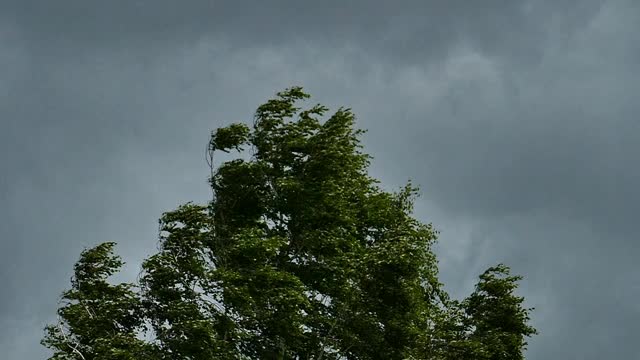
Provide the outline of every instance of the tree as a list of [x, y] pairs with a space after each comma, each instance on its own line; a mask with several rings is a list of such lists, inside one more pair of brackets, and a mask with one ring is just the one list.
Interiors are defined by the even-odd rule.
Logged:
[[466, 317], [464, 321], [465, 326], [469, 331], [467, 338], [469, 343], [474, 345], [474, 359], [500, 360], [517, 360], [524, 359], [523, 350], [526, 345], [525, 338], [536, 334], [536, 330], [528, 324], [530, 319], [529, 315], [530, 309], [522, 308], [523, 298], [513, 295], [521, 276], [510, 276], [510, 269], [501, 263], [497, 266], [490, 268], [482, 274], [474, 292], [462, 304]]
[[[321, 118], [329, 110], [320, 104], [303, 111], [295, 105], [309, 97], [298, 86], [282, 92], [257, 109], [253, 127], [238, 123], [215, 130], [210, 137], [210, 152], [252, 149], [249, 159], [240, 157], [213, 168], [210, 183], [215, 197], [205, 206], [189, 203], [161, 216], [160, 251], [143, 262], [139, 287], [118, 284], [120, 292], [111, 291], [109, 297], [93, 296], [108, 319], [120, 319], [109, 312], [113, 306], [129, 316], [127, 326], [101, 325], [111, 336], [74, 325], [72, 318], [65, 318], [72, 338], [87, 339], [78, 352], [70, 351], [69, 342], [51, 327], [43, 343], [57, 351], [57, 359], [79, 359], [100, 358], [92, 339], [97, 339], [133, 358], [189, 359], [450, 359], [454, 354], [497, 353], [520, 354], [533, 330], [527, 325], [528, 313], [511, 295], [515, 278], [500, 281], [487, 276], [473, 295], [462, 303], [450, 300], [438, 280], [437, 260], [431, 249], [438, 235], [431, 224], [423, 224], [411, 216], [418, 189], [410, 184], [393, 193], [385, 191], [367, 173], [370, 157], [361, 151], [360, 136], [364, 131], [354, 128], [354, 116], [349, 109], [340, 108], [324, 122]], [[111, 260], [108, 276], [118, 267], [109, 246], [96, 248], [102, 258]], [[103, 275], [101, 286], [87, 285], [96, 295], [107, 290]], [[146, 325], [151, 340], [141, 340]], [[114, 339], [126, 338], [125, 346]], [[79, 303], [74, 311], [82, 314]], [[501, 286], [507, 290], [494, 292]]]
[[142, 323], [142, 309], [137, 295], [130, 284], [111, 285], [105, 279], [115, 273], [124, 263], [112, 253], [114, 243], [110, 242], [101, 244], [94, 248], [83, 251], [79, 261], [75, 264], [71, 290], [64, 292], [61, 299], [63, 304], [58, 311], [59, 323], [45, 327], [46, 335], [41, 344], [55, 350], [51, 360], [84, 359], [115, 359], [128, 360], [149, 358], [151, 347], [136, 336]]

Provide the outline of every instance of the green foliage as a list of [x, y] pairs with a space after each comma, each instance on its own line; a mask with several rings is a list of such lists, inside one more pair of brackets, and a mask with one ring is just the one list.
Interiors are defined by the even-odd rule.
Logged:
[[212, 150], [220, 150], [226, 152], [232, 148], [241, 151], [240, 146], [246, 143], [250, 130], [245, 124], [233, 124], [224, 128], [219, 128], [216, 132], [212, 133], [210, 144]]
[[[162, 215], [159, 251], [143, 262], [139, 288], [128, 284], [110, 285], [106, 279], [123, 264], [112, 253], [112, 242], [83, 252], [71, 288], [63, 297], [70, 302], [59, 309], [66, 332], [64, 336], [56, 326], [49, 326], [43, 344], [55, 350], [54, 359], [393, 359], [521, 359], [526, 337], [536, 333], [528, 324], [528, 310], [521, 307], [522, 299], [513, 295], [518, 277], [509, 277], [507, 268], [501, 265], [484, 273], [475, 292], [462, 303], [450, 300], [438, 280], [437, 260], [431, 249], [438, 235], [431, 224], [423, 224], [411, 216], [418, 189], [409, 184], [395, 193], [384, 192], [367, 173], [370, 157], [361, 151], [360, 136], [364, 131], [353, 128], [355, 119], [350, 110], [341, 108], [323, 121], [327, 108], [318, 104], [304, 111], [295, 105], [310, 96], [294, 86], [258, 108], [252, 130], [244, 124], [233, 124], [213, 132], [209, 149], [225, 151], [251, 146], [251, 158], [230, 160], [219, 166], [209, 180], [215, 196], [207, 206], [189, 203]], [[142, 332], [153, 340], [142, 340]]]
[[54, 355], [49, 359], [56, 360], [79, 359], [128, 359], [149, 359], [153, 352], [153, 347], [137, 338], [137, 334], [142, 328], [142, 309], [137, 293], [133, 291], [133, 286], [129, 284], [111, 285], [105, 280], [123, 265], [120, 259], [112, 254], [114, 243], [104, 243], [96, 247], [83, 251], [79, 260], [75, 266], [71, 289], [63, 293], [62, 298], [63, 306], [57, 311], [60, 319], [59, 324], [46, 326], [46, 335], [41, 344], [54, 350]]
[[508, 266], [501, 264], [485, 271], [480, 277], [480, 281], [476, 286], [476, 291], [462, 303], [466, 315], [465, 326], [472, 330], [468, 337], [469, 342], [475, 344], [475, 359], [500, 360], [515, 360], [524, 359], [522, 351], [526, 345], [524, 338], [536, 334], [536, 330], [528, 325], [530, 309], [522, 308], [523, 298], [513, 295], [521, 276], [510, 276]]

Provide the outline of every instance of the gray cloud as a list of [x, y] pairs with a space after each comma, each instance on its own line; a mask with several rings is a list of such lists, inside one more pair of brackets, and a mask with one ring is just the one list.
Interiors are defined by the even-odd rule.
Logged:
[[135, 278], [137, 262], [154, 249], [157, 220], [160, 213], [188, 200], [204, 201], [209, 196], [203, 152], [209, 130], [228, 122], [249, 120], [255, 107], [278, 90], [294, 84], [304, 85], [318, 102], [353, 107], [361, 126], [370, 129], [364, 143], [375, 158], [371, 173], [393, 188], [410, 178], [422, 186], [424, 195], [417, 206], [417, 215], [442, 230], [439, 251], [443, 278], [453, 295], [462, 296], [470, 290], [479, 271], [501, 260], [526, 277], [521, 289], [529, 304], [538, 308], [533, 318], [542, 333], [531, 341], [529, 359], [564, 358], [572, 359], [637, 358], [631, 337], [640, 316], [635, 300], [640, 292], [633, 278], [638, 251], [635, 228], [640, 172], [634, 167], [640, 131], [636, 117], [640, 52], [634, 41], [640, 17], [640, 7], [633, 1], [487, 1], [481, 6], [459, 1], [314, 3], [277, 1], [268, 3], [192, 1], [39, 2], [6, 0], [0, 3], [0, 196], [4, 225], [0, 227], [0, 330], [0, 347], [9, 359], [34, 359], [47, 353], [37, 347], [43, 325], [53, 317], [58, 294], [66, 287], [72, 266], [82, 247], [109, 240], [120, 241], [119, 250], [130, 263], [124, 278]]
[[256, 46], [279, 46], [298, 40], [328, 47], [351, 43], [379, 58], [396, 62], [423, 63], [446, 57], [450, 48], [458, 42], [467, 42], [481, 51], [503, 57], [510, 57], [526, 63], [539, 61], [548, 34], [544, 27], [553, 26], [562, 36], [569, 36], [598, 12], [601, 2], [596, 0], [515, 1], [493, 0], [475, 4], [460, 0], [438, 1], [407, 0], [399, 3], [358, 0], [348, 2], [328, 1], [311, 4], [285, 0], [265, 2], [192, 0], [180, 3], [165, 0], [113, 1], [81, 1], [47, 2], [24, 0], [5, 0], [0, 7], [0, 12], [21, 28], [29, 39], [51, 52], [66, 51], [76, 52], [84, 48], [105, 47], [122, 51], [127, 46], [163, 46], [168, 43], [190, 43], [204, 36], [216, 36], [232, 39], [234, 49]]

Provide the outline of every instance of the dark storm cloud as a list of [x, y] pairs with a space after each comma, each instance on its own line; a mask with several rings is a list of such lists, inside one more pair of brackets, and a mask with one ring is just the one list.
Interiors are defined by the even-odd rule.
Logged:
[[592, 0], [516, 1], [494, 0], [475, 2], [459, 0], [437, 1], [410, 0], [399, 2], [371, 1], [366, 0], [309, 2], [283, 0], [259, 2], [246, 0], [234, 1], [193, 0], [181, 2], [168, 0], [60, 1], [52, 2], [21, 0], [5, 0], [0, 6], [0, 14], [14, 22], [39, 46], [57, 50], [103, 47], [122, 49], [127, 46], [165, 45], [169, 42], [191, 42], [205, 36], [216, 36], [232, 39], [235, 47], [281, 45], [296, 40], [331, 47], [350, 42], [379, 59], [393, 60], [398, 63], [422, 63], [446, 57], [450, 48], [460, 41], [471, 43], [474, 47], [491, 54], [516, 58], [521, 62], [539, 61], [544, 43], [545, 27], [556, 21], [562, 36], [566, 36], [579, 27], [598, 11], [600, 1]]
[[624, 18], [629, 24], [640, 22], [640, 13], [611, 5], [606, 8], [566, 44], [550, 41], [543, 60], [536, 66], [516, 74], [510, 74], [494, 64], [470, 63], [476, 70], [470, 75], [450, 84], [449, 92], [430, 108], [429, 120], [421, 124], [422, 131], [411, 130], [415, 141], [409, 143], [418, 151], [423, 150], [426, 164], [435, 170], [429, 177], [429, 186], [439, 190], [432, 195], [444, 206], [457, 213], [466, 213], [472, 216], [500, 216], [528, 211], [553, 209], [566, 218], [582, 220], [603, 231], [628, 233], [633, 230], [634, 218], [638, 212], [640, 171], [634, 165], [639, 148], [640, 124], [636, 117], [640, 108], [635, 97], [640, 89], [637, 68], [640, 61], [640, 49], [634, 48], [633, 39], [622, 25], [617, 31], [608, 31]]
[[58, 1], [0, 0], [0, 197], [4, 224], [0, 227], [0, 351], [10, 359], [33, 359], [45, 357], [37, 344], [43, 324], [53, 319], [56, 297], [66, 286], [71, 267], [82, 247], [109, 240], [118, 240], [120, 253], [133, 262], [125, 277], [135, 278], [137, 261], [153, 249], [158, 215], [187, 200], [204, 201], [208, 195], [203, 152], [208, 131], [226, 122], [248, 120], [255, 106], [281, 88], [295, 84], [304, 85], [317, 101], [353, 107], [361, 126], [370, 129], [364, 144], [376, 158], [371, 172], [392, 188], [411, 178], [424, 189], [417, 214], [443, 231], [439, 248], [443, 278], [451, 292], [460, 297], [469, 291], [479, 271], [501, 260], [526, 277], [521, 289], [529, 305], [538, 307], [533, 320], [542, 333], [531, 341], [529, 359], [632, 359], [639, 356], [631, 337], [640, 318], [636, 300], [640, 291], [634, 278], [638, 251], [635, 226], [640, 200], [636, 154], [640, 153], [638, 112], [640, 48], [634, 42], [640, 19], [640, 7], [637, 1], [407, 1], [401, 2], [187, 1]]

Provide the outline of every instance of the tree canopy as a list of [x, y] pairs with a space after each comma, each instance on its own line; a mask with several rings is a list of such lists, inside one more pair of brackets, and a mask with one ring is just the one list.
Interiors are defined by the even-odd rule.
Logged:
[[161, 216], [159, 250], [143, 262], [140, 279], [137, 283], [111, 284], [108, 278], [122, 267], [122, 261], [113, 251], [114, 243], [105, 243], [84, 251], [75, 267], [70, 290], [63, 292], [58, 323], [47, 326], [42, 344], [54, 351], [51, 360], [86, 359], [392, 359], [524, 359], [525, 339], [537, 332], [529, 324], [529, 309], [523, 307], [523, 298], [514, 295], [520, 277], [510, 275], [508, 266], [498, 265], [482, 274], [474, 292], [461, 302], [449, 298], [438, 279], [437, 259], [432, 249], [438, 235], [433, 226], [415, 219], [412, 211], [418, 189], [410, 183], [395, 192], [387, 192], [367, 173], [371, 157], [362, 151], [360, 137], [364, 131], [356, 128], [354, 113], [343, 107], [326, 117], [327, 108], [319, 104], [303, 110], [298, 105], [310, 96], [294, 86], [258, 107], [252, 126], [240, 123], [217, 129], [210, 135], [209, 152], [238, 152], [238, 157], [212, 169], [210, 184], [214, 197], [202, 206], [190, 202]]

